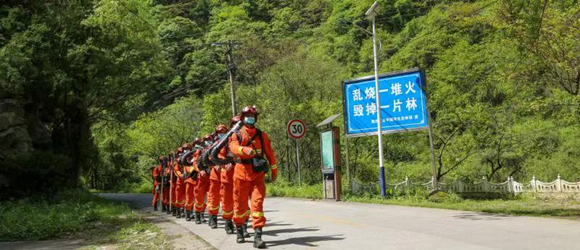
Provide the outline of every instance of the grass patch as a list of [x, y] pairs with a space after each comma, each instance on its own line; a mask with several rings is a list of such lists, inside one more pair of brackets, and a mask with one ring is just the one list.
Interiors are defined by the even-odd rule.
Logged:
[[137, 232], [142, 229], [153, 230], [154, 225], [141, 220], [136, 212], [132, 211], [128, 204], [107, 200], [101, 197], [95, 196], [84, 190], [68, 190], [51, 197], [39, 197], [23, 199], [15, 201], [8, 201], [0, 203], [0, 241], [41, 240], [64, 238], [79, 238], [91, 240], [99, 240], [106, 239], [110, 242], [116, 242], [112, 239], [118, 238], [131, 230]]
[[126, 181], [122, 183], [117, 187], [118, 188], [108, 190], [96, 189], [90, 189], [88, 190], [92, 193], [144, 193], [152, 193], [153, 185], [152, 183], [147, 181], [143, 181], [136, 183], [131, 183]]
[[[521, 195], [513, 198], [495, 199], [464, 199], [456, 194], [439, 193], [429, 198], [426, 193], [418, 191], [410, 194], [396, 194], [390, 198], [384, 198], [378, 195], [366, 194], [354, 194], [346, 192], [343, 193], [342, 200], [348, 202], [371, 203], [377, 204], [394, 205], [457, 210], [492, 213], [523, 216], [547, 217], [571, 219], [580, 219], [580, 202], [572, 199], [557, 199], [543, 198], [531, 195]], [[270, 196], [317, 199], [322, 199], [322, 185], [304, 185], [301, 187], [293, 186], [283, 181], [278, 183], [271, 183], [267, 184], [267, 194]]]
[[289, 197], [298, 198], [319, 199], [323, 198], [322, 188], [322, 184], [318, 185], [311, 185], [293, 186], [289, 183], [281, 178], [277, 182], [273, 183], [268, 183], [266, 188], [267, 196], [276, 197]]
[[173, 238], [163, 234], [154, 224], [140, 220], [133, 223], [127, 224], [119, 228], [113, 233], [107, 235], [94, 241], [94, 244], [80, 249], [102, 249], [103, 246], [114, 244], [117, 249], [172, 249], [172, 242]]

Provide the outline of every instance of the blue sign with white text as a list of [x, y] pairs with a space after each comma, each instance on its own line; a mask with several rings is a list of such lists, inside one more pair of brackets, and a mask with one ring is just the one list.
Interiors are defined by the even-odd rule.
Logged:
[[[349, 137], [352, 137], [377, 134], [377, 111], [381, 110], [382, 128], [384, 134], [415, 130], [428, 129], [427, 102], [424, 91], [425, 87], [423, 71], [415, 70], [399, 73], [379, 75], [379, 87], [378, 92], [375, 88], [375, 77], [371, 76], [345, 82], [343, 88], [346, 130]], [[376, 101], [376, 93], [380, 94], [380, 109], [377, 108]]]

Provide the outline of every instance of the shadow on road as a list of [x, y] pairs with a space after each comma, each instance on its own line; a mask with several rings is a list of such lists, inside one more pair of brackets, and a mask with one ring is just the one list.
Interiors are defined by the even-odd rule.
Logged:
[[280, 234], [290, 233], [303, 232], [308, 232], [319, 231], [319, 229], [317, 228], [288, 228], [284, 229], [270, 230], [266, 230], [262, 233], [265, 235], [272, 236], [277, 236]]
[[280, 226], [292, 226], [293, 224], [278, 222], [271, 222], [273, 223], [267, 222], [266, 224], [266, 228]]
[[307, 247], [314, 247], [319, 246], [313, 243], [320, 242], [331, 241], [344, 240], [344, 237], [339, 237], [343, 235], [329, 235], [327, 236], [316, 236], [298, 237], [281, 240], [275, 241], [269, 241], [267, 244], [268, 247], [270, 247], [288, 245], [295, 245]]
[[489, 220], [487, 221], [496, 220], [500, 220], [505, 219], [510, 217], [512, 216], [500, 214], [499, 214], [477, 213], [463, 213], [458, 215], [452, 216], [455, 218], [478, 221], [476, 220]]

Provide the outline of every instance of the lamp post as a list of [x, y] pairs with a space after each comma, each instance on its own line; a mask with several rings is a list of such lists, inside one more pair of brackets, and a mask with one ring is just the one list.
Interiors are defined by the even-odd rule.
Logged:
[[368, 11], [364, 14], [372, 20], [373, 38], [374, 69], [375, 71], [375, 90], [377, 111], [377, 125], [379, 158], [380, 170], [379, 174], [380, 182], [380, 188], [381, 194], [384, 198], [386, 195], [386, 187], [385, 174], [383, 154], [382, 135], [382, 123], [381, 112], [380, 97], [378, 75], [378, 66], [376, 33], [376, 29], [375, 18], [379, 9], [379, 5], [377, 1], [375, 1]]

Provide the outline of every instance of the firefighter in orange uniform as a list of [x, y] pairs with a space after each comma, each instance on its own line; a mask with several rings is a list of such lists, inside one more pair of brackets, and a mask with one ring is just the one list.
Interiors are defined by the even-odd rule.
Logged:
[[[255, 231], [254, 248], [265, 248], [266, 244], [262, 239], [262, 228], [265, 226], [266, 218], [264, 217], [263, 202], [266, 195], [265, 175], [268, 170], [268, 162], [271, 166], [272, 172], [272, 181], [275, 181], [277, 177], [277, 171], [276, 158], [270, 143], [268, 135], [255, 127], [258, 116], [258, 110], [253, 106], [247, 106], [242, 111], [241, 118], [244, 124], [243, 128], [237, 133], [232, 135], [232, 139], [229, 145], [230, 151], [234, 154], [236, 162], [234, 172], [234, 222], [236, 226], [237, 243], [245, 243], [243, 225], [251, 213], [253, 226]], [[248, 201], [249, 195], [251, 198], [251, 211], [248, 205]]]
[[[188, 177], [185, 181], [186, 188], [185, 189], [185, 193], [186, 201], [185, 205], [186, 215], [186, 221], [190, 221], [193, 217], [193, 210], [195, 199], [195, 192], [194, 192], [196, 184], [197, 175], [197, 171], [194, 165], [190, 166], [185, 166], [184, 168], [185, 172]], [[196, 138], [193, 144], [192, 150], [196, 152], [192, 155], [195, 160], [199, 154], [201, 146], [201, 139]]]
[[[221, 175], [221, 165], [216, 165], [211, 168], [210, 177], [210, 185], [208, 191], [208, 212], [210, 216], [209, 225], [212, 229], [217, 228], [217, 219], [219, 210], [220, 200], [220, 191], [221, 181], [220, 183]], [[216, 143], [222, 138], [224, 137], [228, 130], [225, 125], [218, 125], [214, 133], [216, 134]]]
[[181, 218], [184, 206], [185, 206], [185, 182], [183, 176], [183, 168], [179, 162], [180, 157], [183, 155], [185, 150], [189, 150], [190, 146], [186, 143], [181, 147], [179, 148], [177, 153], [176, 160], [174, 167], [174, 174], [177, 178], [176, 185], [176, 204], [175, 202], [176, 210], [176, 217]]
[[161, 185], [162, 167], [163, 157], [159, 157], [158, 159], [159, 165], [154, 167], [153, 167], [152, 171], [153, 187], [152, 193], [153, 195], [153, 199], [152, 204], [154, 211], [158, 211], [158, 206], [161, 190]]
[[171, 170], [169, 166], [169, 162], [168, 158], [164, 156], [162, 164], [163, 168], [162, 173], [162, 183], [163, 187], [162, 200], [162, 212], [170, 213], [169, 208], [169, 202], [170, 204], [169, 196], [171, 187], [170, 186], [170, 176]]
[[[234, 206], [233, 197], [233, 184], [234, 172], [233, 170], [234, 164], [230, 163], [231, 164], [222, 165], [221, 168], [220, 184], [221, 182], [220, 192], [222, 211], [222, 217], [225, 221], [225, 230], [227, 234], [234, 234], [234, 225], [232, 221], [234, 211], [233, 210]], [[219, 156], [224, 159], [227, 155], [231, 154], [227, 145], [221, 151]], [[234, 125], [240, 121], [240, 116], [236, 116], [231, 119], [230, 125], [230, 129], [232, 129]]]
[[[194, 165], [197, 172], [198, 170], [198, 177], [196, 182], [195, 193], [195, 203], [194, 207], [195, 211], [195, 223], [200, 224], [205, 221], [202, 217], [206, 207], [206, 198], [209, 181], [209, 169], [204, 169], [206, 168], [197, 164], [204, 161], [198, 158], [203, 157], [203, 150], [200, 150], [200, 154], [194, 159]], [[203, 144], [204, 150], [210, 147], [212, 143], [212, 138], [210, 133], [203, 138]]]

